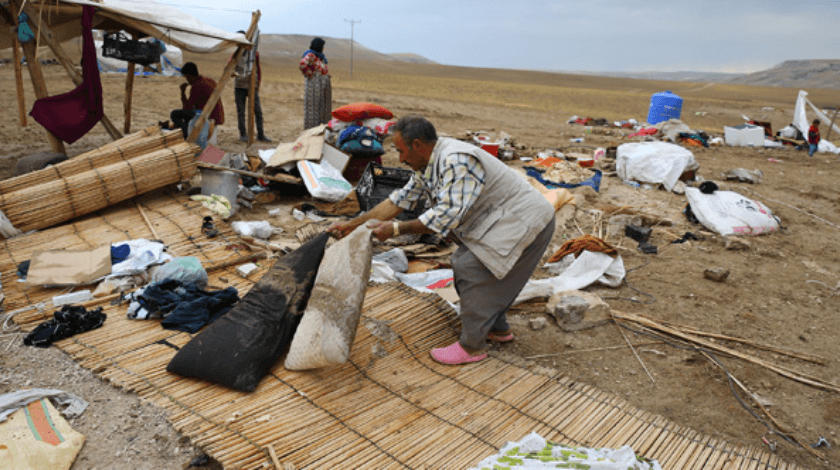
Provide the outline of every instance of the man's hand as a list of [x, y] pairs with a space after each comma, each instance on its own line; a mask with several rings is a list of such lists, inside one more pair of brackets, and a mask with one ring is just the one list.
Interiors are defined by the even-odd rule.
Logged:
[[182, 93], [184, 93], [186, 92], [186, 88], [190, 85], [189, 84], [185, 82], [185, 83], [180, 84], [180, 89]]
[[337, 239], [341, 239], [349, 234], [358, 227], [359, 223], [356, 223], [352, 220], [344, 222], [338, 222], [334, 224], [327, 228], [327, 232], [332, 236]]
[[394, 226], [393, 222], [370, 221], [366, 225], [366, 227], [372, 230], [372, 234], [381, 242], [383, 242], [394, 235]]

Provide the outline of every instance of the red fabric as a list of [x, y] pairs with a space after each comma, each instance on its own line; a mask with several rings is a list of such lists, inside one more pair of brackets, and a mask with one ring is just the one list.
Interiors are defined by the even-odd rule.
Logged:
[[813, 125], [809, 127], [808, 136], [808, 142], [814, 145], [818, 145], [821, 139], [820, 134], [819, 127]]
[[385, 119], [389, 119], [393, 118], [393, 114], [386, 108], [377, 104], [362, 102], [357, 103], [352, 103], [341, 107], [331, 112], [333, 117], [342, 121], [354, 121], [378, 117]]
[[95, 47], [91, 29], [95, 9], [91, 6], [84, 6], [82, 21], [83, 50], [82, 65], [82, 83], [75, 89], [67, 93], [44, 98], [36, 100], [30, 113], [34, 119], [57, 138], [71, 144], [89, 132], [103, 117], [102, 88], [98, 67]]
[[640, 129], [640, 130], [627, 136], [627, 138], [642, 136], [654, 135], [659, 131], [655, 128], [643, 128], [645, 129]]
[[[184, 109], [191, 110], [202, 111], [216, 87], [216, 82], [208, 77], [200, 76], [196, 82], [192, 84], [189, 95], [185, 102], [182, 98], [182, 102]], [[215, 120], [216, 125], [220, 125], [224, 124], [224, 112], [221, 99], [219, 99], [209, 117]]]

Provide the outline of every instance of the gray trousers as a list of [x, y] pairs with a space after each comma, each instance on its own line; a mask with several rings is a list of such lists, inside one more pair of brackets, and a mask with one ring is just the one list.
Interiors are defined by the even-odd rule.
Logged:
[[509, 273], [501, 280], [496, 278], [466, 246], [462, 245], [453, 253], [451, 259], [456, 289], [460, 297], [460, 317], [462, 328], [459, 344], [472, 354], [487, 350], [486, 338], [489, 332], [505, 332], [511, 329], [506, 318], [506, 312], [532, 275], [551, 240], [555, 229], [555, 218], [550, 222], [529, 246], [524, 251]]
[[[241, 136], [247, 136], [246, 116], [247, 114], [247, 98], [249, 93], [249, 89], [239, 88], [235, 88], [235, 100], [237, 111], [238, 129]], [[259, 95], [259, 91], [255, 88], [254, 105], [255, 122], [257, 131], [257, 138], [265, 136], [263, 125], [263, 117]]]

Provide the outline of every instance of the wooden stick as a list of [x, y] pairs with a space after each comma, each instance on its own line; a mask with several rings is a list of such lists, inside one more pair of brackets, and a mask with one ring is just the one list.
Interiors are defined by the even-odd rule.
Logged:
[[156, 230], [150, 221], [148, 217], [143, 208], [139, 202], [135, 201], [137, 207], [141, 215], [146, 223], [152, 234], [156, 240], [161, 240], [161, 239]]
[[268, 241], [261, 240], [254, 237], [248, 236], [239, 237], [247, 243], [258, 246], [270, 249], [271, 250], [277, 252], [285, 253], [286, 250], [281, 246], [267, 242]]
[[299, 178], [289, 175], [278, 174], [276, 175], [269, 175], [225, 167], [204, 162], [197, 162], [197, 167], [221, 171], [231, 171], [235, 173], [256, 178], [261, 178], [265, 180], [275, 181], [290, 184], [303, 185], [303, 181]]
[[275, 451], [272, 444], [268, 444], [266, 447], [268, 450], [268, 452], [272, 461], [274, 465], [277, 470], [285, 470], [284, 466], [282, 466], [278, 459]]
[[[131, 62], [127, 64], [124, 106], [124, 125], [123, 132], [126, 134], [130, 133], [131, 123], [131, 111], [133, 92], [133, 87], [135, 71], [135, 63]], [[135, 35], [131, 36], [135, 38]]]
[[651, 374], [631, 343], [622, 329], [616, 322], [615, 324], [621, 334], [627, 345], [631, 350], [649, 377], [653, 384], [655, 381]]
[[[32, 41], [22, 44], [25, 57], [27, 61], [27, 66], [37, 100], [49, 96], [41, 67], [37, 59], [37, 50]], [[52, 152], [66, 154], [66, 150], [62, 141], [45, 129], [50, 145]], [[15, 10], [20, 10], [22, 7], [21, 0], [11, 0], [10, 6]]]
[[827, 365], [827, 359], [794, 351], [763, 344], [740, 338], [719, 334], [710, 333], [701, 331], [688, 326], [684, 326], [668, 322], [667, 324], [684, 332], [691, 334], [742, 343], [756, 348], [765, 350], [821, 365]]
[[[218, 101], [236, 66], [246, 46], [239, 45], [233, 56], [226, 66], [213, 92], [206, 103], [192, 131], [186, 139], [188, 143], [195, 143], [204, 125]], [[252, 16], [252, 21], [246, 33], [246, 37], [252, 37], [256, 28], [261, 14], [258, 9]]]
[[611, 313], [614, 319], [629, 322], [633, 322], [670, 335], [691, 343], [735, 357], [740, 358], [752, 363], [766, 368], [788, 378], [814, 387], [836, 392], [840, 392], [840, 387], [836, 384], [793, 371], [785, 367], [776, 365], [758, 358], [724, 347], [703, 339], [657, 323], [651, 319], [638, 315], [612, 310]]
[[[525, 357], [525, 359], [532, 359], [557, 356], [569, 354], [606, 351], [606, 350], [623, 349], [626, 345], [617, 345], [615, 346], [610, 346], [598, 348], [592, 348], [586, 349], [565, 351], [557, 353], [538, 355]], [[649, 342], [638, 343], [632, 346], [638, 347], [641, 346], [658, 345], [665, 344], [661, 341], [653, 341]]]
[[251, 254], [250, 254], [236, 258], [236, 259], [208, 266], [205, 269], [208, 273], [212, 271], [223, 269], [246, 262], [253, 260], [263, 259], [267, 257], [267, 253], [263, 252], [256, 252]]
[[13, 55], [15, 76], [17, 93], [17, 98], [19, 115], [20, 125], [24, 127], [27, 125], [25, 102], [22, 73], [20, 48], [20, 44], [16, 34], [14, 35], [13, 46]]

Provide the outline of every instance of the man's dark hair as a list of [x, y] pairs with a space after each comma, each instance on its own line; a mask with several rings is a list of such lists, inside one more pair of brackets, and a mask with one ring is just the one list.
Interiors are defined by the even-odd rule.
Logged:
[[311, 40], [310, 49], [317, 52], [322, 53], [323, 53], [323, 48], [325, 44], [325, 42], [322, 38], [318, 37], [315, 38]]
[[820, 124], [820, 120], [819, 119], [815, 119], [812, 121], [812, 125], [818, 125]]
[[427, 144], [435, 144], [438, 138], [434, 125], [424, 117], [418, 114], [409, 114], [399, 119], [393, 127], [393, 132], [399, 132], [404, 142], [410, 146], [416, 138]]
[[187, 62], [182, 66], [181, 71], [181, 75], [199, 76], [198, 68], [195, 63], [191, 62]]

